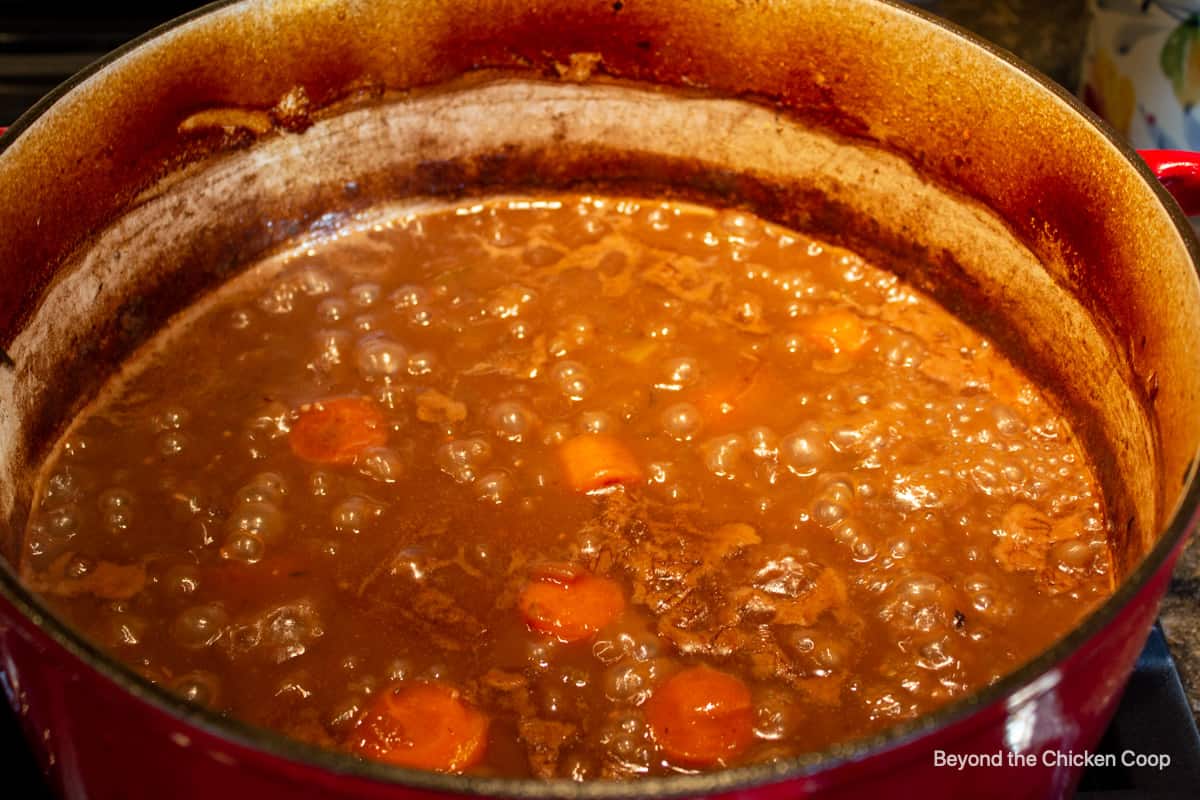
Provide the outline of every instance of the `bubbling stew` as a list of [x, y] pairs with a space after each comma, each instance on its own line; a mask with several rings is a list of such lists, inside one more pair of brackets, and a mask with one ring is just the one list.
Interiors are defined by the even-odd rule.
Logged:
[[22, 553], [22, 576], [65, 620], [140, 674], [197, 704], [307, 742], [407, 768], [582, 780], [689, 772], [785, 758], [878, 732], [994, 682], [1051, 645], [1112, 590], [1109, 526], [1094, 474], [1062, 414], [985, 339], [919, 292], [857, 256], [739, 212], [627, 198], [562, 196], [392, 209], [265, 260], [197, 304], [142, 350], [68, 430], [43, 472]]

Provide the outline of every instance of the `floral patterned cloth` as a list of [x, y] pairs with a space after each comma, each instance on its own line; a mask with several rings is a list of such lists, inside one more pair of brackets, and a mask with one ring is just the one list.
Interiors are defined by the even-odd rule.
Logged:
[[1155, 2], [1151, 0], [1092, 0], [1093, 20], [1083, 61], [1081, 95], [1085, 102], [1138, 148], [1155, 148], [1200, 150], [1200, 49], [1200, 0], [1189, 2]]

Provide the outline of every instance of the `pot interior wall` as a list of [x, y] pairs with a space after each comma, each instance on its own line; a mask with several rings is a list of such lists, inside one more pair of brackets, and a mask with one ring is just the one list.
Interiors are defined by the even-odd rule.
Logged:
[[[1141, 396], [1134, 371], [1112, 339], [1110, 326], [1063, 286], [993, 211], [925, 178], [906, 160], [892, 152], [790, 119], [763, 105], [604, 79], [559, 82], [503, 73], [481, 73], [435, 90], [361, 103], [321, 118], [301, 133], [283, 131], [195, 166], [153, 187], [59, 271], [30, 320], [9, 348], [19, 368], [4, 375], [20, 413], [7, 410], [0, 459], [8, 470], [3, 509], [10, 523], [4, 553], [13, 561], [36, 467], [62, 428], [119, 363], [190, 301], [262, 254], [297, 236], [318, 235], [376, 204], [400, 199], [583, 189], [681, 198], [748, 209], [764, 217], [857, 251], [922, 287], [1001, 345], [1067, 407], [1101, 473], [1111, 511], [1126, 524], [1116, 545], [1121, 569], [1128, 569], [1163, 522], [1159, 422]], [[230, 124], [229, 117], [206, 117], [202, 124]]]
[[1187, 240], [1157, 192], [1077, 109], [1003, 58], [896, 5], [863, 1], [848, 14], [844, 0], [746, 4], [737, 0], [671, 0], [653, 4], [550, 0], [531, 6], [498, 0], [388, 4], [243, 0], [200, 15], [120, 56], [17, 130], [0, 157], [0, 184], [15, 201], [0, 205], [0, 340], [17, 364], [0, 372], [0, 518], [6, 521], [0, 552], [14, 559], [38, 464], [71, 416], [126, 356], [188, 302], [263, 253], [381, 202], [406, 198], [577, 189], [674, 196], [747, 210], [852, 249], [911, 280], [1001, 344], [1067, 409], [1098, 468], [1114, 519], [1119, 568], [1126, 573], [1164, 529], [1191, 474], [1200, 433], [1200, 371], [1190, 362], [1200, 347], [1200, 293]]

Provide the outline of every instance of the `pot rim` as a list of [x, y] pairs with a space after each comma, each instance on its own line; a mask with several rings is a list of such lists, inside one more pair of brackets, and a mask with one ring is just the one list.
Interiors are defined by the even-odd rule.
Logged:
[[[469, 796], [491, 796], [509, 798], [666, 798], [712, 794], [800, 779], [897, 750], [958, 723], [1036, 683], [1108, 626], [1161, 569], [1200, 519], [1200, 479], [1195, 458], [1184, 491], [1165, 530], [1139, 564], [1106, 599], [1065, 636], [1031, 660], [993, 684], [924, 715], [889, 728], [873, 736], [842, 743], [777, 762], [730, 768], [714, 772], [645, 778], [629, 781], [587, 781], [520, 779], [441, 774], [393, 766], [293, 740], [280, 733], [226, 717], [187, 702], [116, 661], [56, 617], [22, 584], [9, 563], [0, 560], [0, 596], [68, 653], [136, 699], [179, 722], [237, 746], [336, 775], [384, 784]], [[1184, 243], [1194, 270], [1200, 276], [1200, 244], [1182, 211], [1132, 147], [1068, 91], [1017, 57], [956, 24], [895, 0], [873, 0], [964, 39], [1037, 83], [1110, 143], [1153, 190]], [[257, 0], [218, 0], [165, 22], [101, 57], [49, 92], [23, 114], [0, 137], [0, 155], [59, 100], [106, 67], [149, 42], [191, 22], [227, 8]]]

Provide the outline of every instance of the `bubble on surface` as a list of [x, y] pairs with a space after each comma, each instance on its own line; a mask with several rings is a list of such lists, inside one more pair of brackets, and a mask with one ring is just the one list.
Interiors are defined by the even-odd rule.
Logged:
[[190, 649], [201, 649], [213, 645], [225, 634], [229, 621], [229, 615], [221, 605], [210, 603], [191, 607], [178, 614], [172, 626], [172, 633], [175, 640], [181, 645]]
[[661, 369], [662, 375], [661, 380], [655, 384], [656, 388], [672, 391], [678, 391], [696, 384], [700, 376], [700, 369], [696, 359], [688, 357], [677, 357], [666, 360]]
[[510, 498], [515, 488], [511, 478], [504, 471], [492, 471], [477, 478], [474, 485], [477, 498], [485, 502], [500, 505]]
[[388, 338], [380, 336], [369, 336], [360, 341], [356, 349], [355, 362], [360, 373], [367, 378], [390, 378], [408, 370], [408, 355], [406, 349], [398, 343]]
[[735, 479], [745, 462], [744, 460], [750, 451], [750, 443], [743, 437], [736, 434], [728, 434], [705, 441], [701, 449], [705, 465], [709, 472], [720, 478]]
[[679, 441], [691, 441], [702, 427], [703, 421], [701, 413], [692, 403], [678, 403], [670, 406], [662, 414], [661, 421], [664, 432], [670, 437]]
[[356, 534], [360, 533], [364, 530], [375, 520], [382, 516], [384, 509], [383, 505], [367, 498], [360, 496], [352, 496], [338, 503], [331, 511], [331, 521], [334, 529], [340, 532]]
[[467, 439], [454, 440], [440, 446], [435, 452], [435, 460], [441, 470], [459, 483], [468, 483], [474, 481], [480, 468], [491, 460], [492, 446], [482, 438], [475, 437]]
[[360, 308], [368, 308], [374, 306], [380, 298], [381, 294], [381, 287], [375, 283], [361, 283], [350, 288], [348, 295], [351, 303]]
[[401, 479], [405, 473], [405, 463], [401, 456], [392, 448], [379, 446], [365, 449], [357, 459], [358, 469], [361, 474], [380, 483], [391, 484]]
[[487, 412], [487, 419], [497, 436], [515, 442], [521, 442], [528, 436], [535, 424], [535, 417], [532, 411], [523, 403], [513, 400], [496, 402]]
[[779, 443], [778, 450], [780, 464], [794, 474], [801, 477], [811, 477], [830, 462], [831, 451], [824, 433], [820, 428], [814, 425], [805, 426], [786, 436]]
[[251, 533], [268, 543], [276, 540], [283, 534], [285, 527], [284, 515], [275, 504], [267, 502], [247, 502], [239, 505], [230, 516], [226, 526], [228, 532], [232, 535], [238, 533]]
[[429, 301], [429, 293], [424, 287], [409, 284], [399, 287], [389, 296], [393, 306], [396, 310], [407, 309], [423, 306]]

